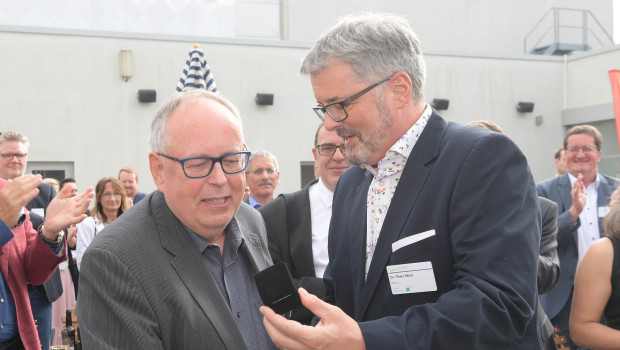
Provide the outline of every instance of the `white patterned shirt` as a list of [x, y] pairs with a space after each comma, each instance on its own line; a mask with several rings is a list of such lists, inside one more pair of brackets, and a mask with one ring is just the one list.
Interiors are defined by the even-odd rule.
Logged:
[[365, 271], [367, 276], [378, 239], [388, 210], [402, 172], [406, 164], [408, 158], [412, 150], [428, 122], [433, 110], [428, 104], [421, 116], [418, 120], [387, 152], [384, 158], [379, 161], [376, 167], [365, 165], [364, 166], [373, 176], [367, 195], [367, 219], [366, 260], [366, 264]]

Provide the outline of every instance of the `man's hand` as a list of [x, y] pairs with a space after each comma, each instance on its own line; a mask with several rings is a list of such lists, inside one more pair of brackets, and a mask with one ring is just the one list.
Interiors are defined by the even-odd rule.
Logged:
[[23, 207], [39, 194], [38, 187], [42, 181], [41, 175], [31, 175], [21, 176], [9, 181], [0, 192], [0, 219], [9, 228], [13, 227], [17, 222]]
[[50, 203], [47, 208], [42, 234], [49, 240], [56, 240], [60, 231], [71, 225], [79, 223], [86, 217], [85, 213], [94, 195], [93, 188], [89, 187], [84, 193], [71, 197], [71, 189], [66, 185]]
[[583, 175], [579, 173], [577, 179], [575, 182], [571, 191], [572, 206], [569, 209], [569, 213], [571, 217], [573, 222], [577, 221], [586, 204], [587, 198], [585, 192], [585, 187], [583, 183]]
[[263, 322], [268, 333], [278, 348], [294, 350], [299, 349], [332, 349], [336, 350], [347, 349], [354, 349], [365, 350], [365, 344], [361, 330], [356, 322], [337, 307], [324, 302], [315, 296], [310, 294], [304, 288], [299, 288], [299, 293], [303, 305], [322, 320], [314, 327], [303, 325], [295, 321], [285, 319], [266, 306], [259, 308], [264, 317]]

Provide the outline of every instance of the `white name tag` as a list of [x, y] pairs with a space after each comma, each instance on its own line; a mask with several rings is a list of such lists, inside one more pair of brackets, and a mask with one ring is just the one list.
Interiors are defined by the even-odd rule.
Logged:
[[437, 288], [431, 261], [427, 261], [425, 262], [404, 264], [387, 266], [387, 271], [393, 295], [435, 291], [438, 289]]
[[598, 214], [599, 218], [603, 218], [607, 216], [610, 211], [610, 207], [606, 206], [604, 207], [598, 207]]

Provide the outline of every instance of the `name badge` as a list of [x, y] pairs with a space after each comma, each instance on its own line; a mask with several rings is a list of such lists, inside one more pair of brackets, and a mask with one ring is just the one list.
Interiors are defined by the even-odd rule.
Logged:
[[404, 264], [387, 266], [387, 271], [393, 295], [435, 291], [437, 288], [431, 261], [427, 261], [425, 262]]
[[603, 218], [607, 216], [610, 211], [610, 207], [606, 206], [604, 207], [598, 207], [598, 214], [599, 218]]

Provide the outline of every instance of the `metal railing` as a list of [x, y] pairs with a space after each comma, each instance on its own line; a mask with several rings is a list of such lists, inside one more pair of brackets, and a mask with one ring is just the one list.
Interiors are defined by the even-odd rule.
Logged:
[[547, 11], [524, 39], [524, 53], [541, 54], [556, 54], [569, 53], [575, 50], [589, 50], [614, 45], [612, 36], [607, 32], [603, 26], [589, 10], [564, 8], [557, 8], [553, 7]]

